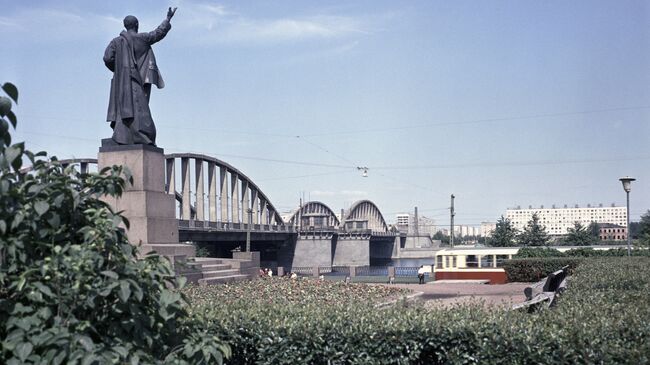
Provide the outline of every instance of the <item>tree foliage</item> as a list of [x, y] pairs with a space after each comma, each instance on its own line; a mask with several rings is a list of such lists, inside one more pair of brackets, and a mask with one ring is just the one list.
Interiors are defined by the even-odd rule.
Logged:
[[438, 231], [432, 236], [432, 240], [437, 240], [441, 241], [441, 245], [446, 246], [448, 246], [450, 243], [450, 236], [448, 235], [446, 235], [440, 231]]
[[517, 231], [510, 220], [501, 216], [496, 223], [496, 227], [492, 232], [491, 237], [487, 241], [487, 245], [495, 247], [508, 247], [515, 246], [515, 242], [517, 235]]
[[593, 238], [593, 241], [598, 241], [600, 238], [600, 227], [598, 223], [591, 221], [587, 227], [587, 231], [589, 235]]
[[[127, 220], [100, 199], [103, 195], [119, 196], [124, 189], [128, 173], [120, 166], [107, 167], [98, 174], [80, 174], [72, 166], [64, 167], [54, 158], [47, 159], [44, 152], [34, 153], [26, 150], [23, 143], [11, 144], [9, 122], [16, 128], [16, 119], [11, 110], [11, 99], [0, 97], [0, 256], [0, 364], [53, 363], [197, 363], [220, 362], [229, 349], [204, 327], [199, 319], [188, 314], [186, 301], [179, 291], [183, 282], [177, 279], [167, 260], [153, 254], [138, 260], [135, 246], [130, 245], [120, 224], [128, 224]], [[12, 84], [4, 84], [3, 89], [15, 102], [19, 93]], [[20, 171], [24, 159], [34, 167], [30, 173]]]
[[646, 246], [650, 246], [650, 210], [647, 210], [641, 217], [638, 227], [638, 237], [639, 243]]
[[580, 222], [576, 221], [573, 228], [569, 228], [567, 237], [563, 240], [566, 245], [581, 246], [587, 246], [595, 242], [595, 240], [593, 236], [587, 228], [583, 226]]
[[517, 238], [519, 245], [526, 246], [548, 246], [550, 243], [550, 239], [548, 235], [544, 226], [540, 223], [538, 214], [534, 213], [521, 234]]

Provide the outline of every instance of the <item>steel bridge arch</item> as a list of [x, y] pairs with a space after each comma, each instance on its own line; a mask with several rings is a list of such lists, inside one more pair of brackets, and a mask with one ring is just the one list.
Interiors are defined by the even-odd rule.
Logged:
[[[250, 178], [233, 166], [219, 159], [205, 155], [188, 153], [165, 154], [166, 167], [165, 172], [165, 191], [169, 194], [173, 194], [180, 205], [180, 219], [189, 220], [198, 220], [217, 221], [237, 223], [249, 223], [248, 209], [250, 209], [252, 224], [284, 225], [282, 218], [268, 198]], [[97, 158], [75, 158], [71, 159], [58, 160], [63, 165], [78, 164], [82, 173], [89, 172], [91, 166], [97, 166]], [[181, 174], [181, 191], [176, 190], [176, 160], [180, 160]], [[193, 166], [194, 178], [190, 178], [190, 166]], [[21, 169], [25, 172], [31, 171], [31, 166]], [[207, 194], [205, 187], [207, 182]]]
[[350, 223], [354, 226], [354, 222], [360, 222], [367, 221], [367, 226], [365, 228], [375, 232], [388, 232], [388, 226], [381, 212], [373, 202], [369, 200], [359, 200], [350, 207], [346, 215], [343, 223], [345, 226], [346, 230], [357, 229], [360, 227], [350, 227]]
[[[340, 224], [340, 222], [333, 210], [323, 203], [318, 201], [311, 201], [302, 205], [302, 207], [295, 211], [289, 219], [287, 223], [293, 226], [314, 227], [327, 228], [325, 227], [338, 228]], [[321, 218], [318, 223], [315, 218]], [[299, 222], [302, 218], [303, 222]]]
[[[165, 154], [166, 166], [166, 192], [176, 196], [176, 200], [180, 202], [180, 219], [185, 220], [214, 221], [271, 225], [285, 225], [281, 216], [267, 197], [252, 180], [239, 170], [231, 165], [217, 158], [200, 154], [186, 153]], [[180, 192], [176, 187], [176, 160], [180, 160]], [[191, 166], [193, 167], [194, 177], [191, 177]]]

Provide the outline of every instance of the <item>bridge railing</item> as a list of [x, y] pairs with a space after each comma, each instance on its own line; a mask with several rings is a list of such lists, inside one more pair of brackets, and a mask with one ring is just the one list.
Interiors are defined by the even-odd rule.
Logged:
[[[179, 220], [178, 222], [179, 228], [189, 230], [213, 231], [228, 232], [235, 231], [246, 232], [249, 228], [249, 224], [243, 223], [221, 222], [220, 221], [214, 222], [191, 220]], [[250, 224], [250, 228], [252, 232], [266, 232], [295, 233], [295, 227], [291, 226], [286, 226]]]

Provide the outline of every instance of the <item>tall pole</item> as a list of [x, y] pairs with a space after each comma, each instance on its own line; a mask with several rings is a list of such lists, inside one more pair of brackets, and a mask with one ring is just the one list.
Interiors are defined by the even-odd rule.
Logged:
[[627, 219], [627, 246], [628, 256], [631, 256], [631, 244], [630, 223], [630, 208], [629, 191], [626, 191], [627, 205], [627, 215], [626, 213]]
[[248, 220], [246, 236], [246, 252], [250, 252], [251, 250], [250, 244], [251, 236], [252, 215], [252, 209], [248, 207], [247, 212], [248, 216]]
[[454, 200], [455, 196], [451, 193], [451, 199], [450, 218], [450, 245], [453, 249], [454, 243], [454, 218], [455, 214], [454, 207]]
[[299, 201], [298, 219], [298, 229], [300, 233], [302, 230], [302, 204], [303, 200], [301, 197]]
[[419, 220], [418, 211], [417, 207], [415, 207], [414, 212], [414, 232], [416, 237], [419, 237]]
[[630, 208], [629, 194], [631, 190], [631, 182], [635, 181], [636, 179], [628, 176], [618, 179], [622, 182], [623, 188], [626, 193], [627, 205], [626, 203], [627, 209], [626, 215], [627, 217], [627, 236], [628, 256], [631, 256], [631, 249], [630, 214]]

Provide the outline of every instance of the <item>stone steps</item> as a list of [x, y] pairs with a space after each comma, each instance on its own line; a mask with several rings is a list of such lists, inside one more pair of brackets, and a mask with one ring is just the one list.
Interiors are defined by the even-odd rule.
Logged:
[[204, 265], [208, 265], [223, 264], [224, 259], [214, 258], [195, 257], [190, 259], [192, 263]]
[[211, 271], [226, 270], [233, 269], [232, 265], [226, 264], [213, 264], [209, 265], [201, 265], [200, 270], [205, 272], [206, 271]]
[[248, 275], [238, 274], [233, 275], [199, 279], [198, 282], [201, 285], [208, 285], [217, 284], [232, 283], [232, 282], [248, 280], [250, 279]]
[[230, 276], [235, 275], [239, 275], [240, 271], [236, 269], [221, 269], [223, 270], [206, 271], [202, 271], [203, 277], [205, 279], [209, 278], [222, 277]]
[[192, 268], [197, 272], [198, 278], [197, 282], [201, 285], [207, 285], [228, 283], [238, 281], [247, 280], [251, 278], [248, 272], [253, 263], [246, 260], [195, 257], [188, 260], [187, 265]]

